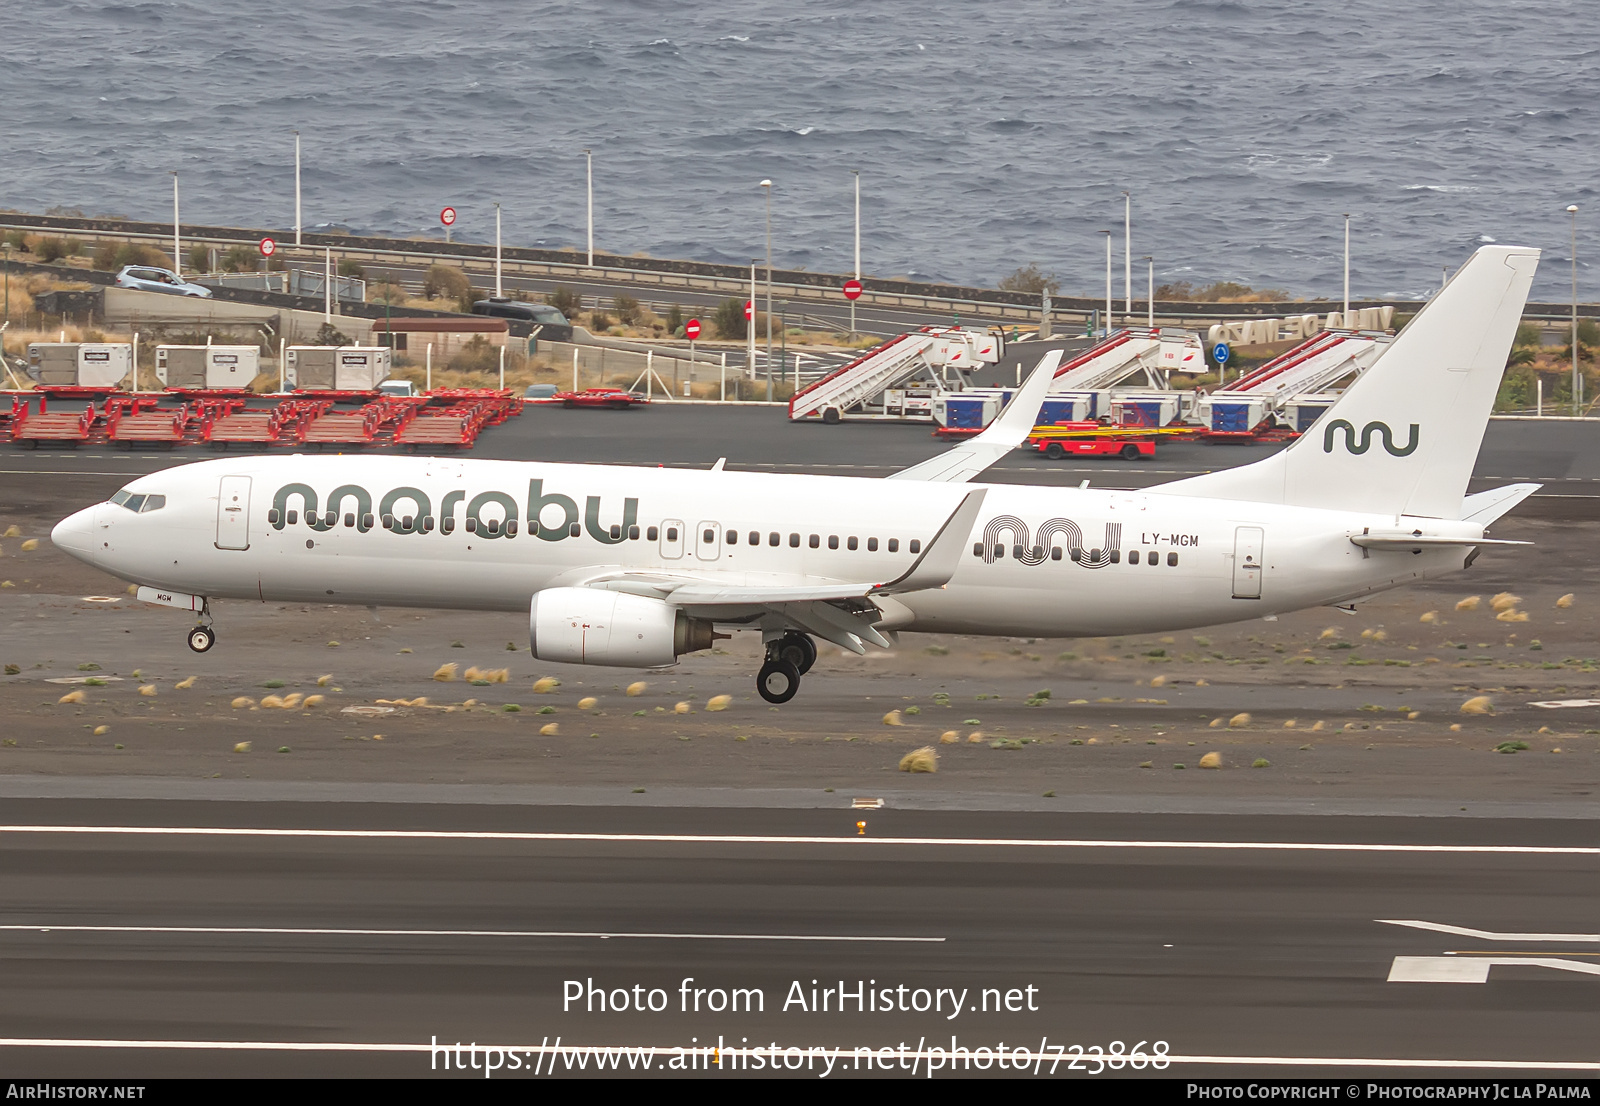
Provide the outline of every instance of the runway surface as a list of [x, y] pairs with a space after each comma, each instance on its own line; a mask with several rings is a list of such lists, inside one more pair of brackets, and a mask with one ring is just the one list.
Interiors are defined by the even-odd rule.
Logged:
[[[924, 1076], [932, 1047], [1025, 1047], [1031, 1055], [1096, 1046], [1170, 1053], [1173, 1076], [1468, 1073], [1470, 1060], [1504, 1074], [1591, 1062], [1599, 837], [1594, 822], [1372, 818], [1057, 815], [851, 809], [843, 795], [831, 811], [198, 802], [8, 801], [0, 846], [7, 896], [3, 910], [5, 1067], [16, 1074], [137, 1077], [166, 1074], [427, 1074], [441, 1061], [424, 1046], [436, 1040], [510, 1047], [529, 1066], [562, 1045], [845, 1049], [842, 1074], [857, 1074], [855, 1048], [892, 1049], [897, 1077], [920, 1049]], [[1411, 974], [1493, 956], [1484, 983], [1389, 982], [1398, 958]], [[889, 991], [890, 1010], [838, 1010], [842, 990]], [[590, 986], [627, 1001], [627, 1012], [591, 1010]], [[751, 1010], [712, 1010], [740, 987]], [[940, 997], [941, 1011], [902, 1009]]]

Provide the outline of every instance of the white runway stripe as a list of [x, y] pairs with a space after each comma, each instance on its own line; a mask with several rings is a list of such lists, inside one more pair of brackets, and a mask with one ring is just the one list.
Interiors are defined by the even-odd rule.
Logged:
[[[1172, 1054], [1168, 1071], [1185, 1064], [1232, 1067], [1314, 1067], [1402, 1069], [1462, 1069], [1541, 1072], [1546, 1071], [1600, 1072], [1600, 1061], [1552, 1061], [1471, 1059], [1241, 1056]], [[0, 1047], [239, 1051], [357, 1053], [429, 1053], [435, 1047], [425, 1043], [238, 1041], [35, 1038], [0, 1038]], [[573, 1052], [576, 1048], [591, 1053], [608, 1049], [619, 1055], [624, 1049], [666, 1058], [693, 1052], [705, 1056], [707, 1049], [685, 1049], [677, 1046], [569, 1045], [492, 1045], [476, 1043], [477, 1050], [494, 1049], [525, 1056]], [[1070, 1062], [1074, 1056], [1018, 1050], [1007, 1052], [1010, 1059], [1050, 1063], [1054, 1061]], [[947, 1055], [923, 1051], [895, 1052], [895, 1058], [948, 1059]], [[721, 1048], [723, 1056], [754, 1056], [755, 1048]], [[848, 1058], [854, 1055], [852, 1047], [839, 1047], [837, 1055]], [[437, 1049], [453, 1052], [454, 1041], [448, 1050], [442, 1042]]]
[[239, 837], [399, 840], [705, 844], [892, 846], [1089, 849], [1140, 849], [1497, 855], [1600, 856], [1600, 847], [1519, 845], [1473, 845], [1304, 842], [1246, 842], [1224, 841], [907, 837], [692, 834], [623, 834], [562, 832], [316, 829], [306, 828], [88, 826], [47, 825], [0, 825], [0, 834]]
[[907, 936], [743, 934], [595, 931], [550, 931], [431, 929], [294, 928], [286, 927], [125, 926], [102, 925], [0, 924], [0, 932], [63, 932], [86, 933], [173, 934], [420, 937], [658, 939], [813, 942], [942, 943], [945, 937]]
[[1418, 920], [1399, 920], [1377, 919], [1379, 923], [1484, 940], [1510, 942], [1600, 943], [1600, 934], [1545, 933], [1525, 932], [1496, 932]]

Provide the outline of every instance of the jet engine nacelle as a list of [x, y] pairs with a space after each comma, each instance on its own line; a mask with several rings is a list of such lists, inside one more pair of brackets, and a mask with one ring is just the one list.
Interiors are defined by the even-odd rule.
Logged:
[[557, 587], [535, 592], [530, 604], [530, 639], [533, 657], [546, 661], [627, 667], [654, 668], [673, 664], [679, 655], [711, 647], [712, 623], [692, 618], [661, 600], [597, 588]]

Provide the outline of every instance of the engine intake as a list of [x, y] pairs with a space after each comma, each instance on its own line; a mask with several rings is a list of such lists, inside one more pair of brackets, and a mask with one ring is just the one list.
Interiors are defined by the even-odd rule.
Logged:
[[530, 642], [533, 656], [544, 661], [626, 667], [654, 668], [672, 665], [679, 655], [709, 648], [714, 638], [712, 622], [691, 618], [662, 600], [595, 588], [558, 587], [535, 592], [530, 603]]

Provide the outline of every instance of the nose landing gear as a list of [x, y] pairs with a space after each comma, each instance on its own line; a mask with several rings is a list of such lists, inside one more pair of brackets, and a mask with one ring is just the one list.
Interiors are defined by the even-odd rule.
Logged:
[[201, 621], [188, 632], [187, 643], [190, 649], [197, 653], [207, 652], [215, 643], [215, 635], [212, 625], [208, 602], [202, 606], [200, 613]]
[[785, 703], [792, 699], [799, 689], [800, 677], [812, 667], [817, 657], [815, 645], [808, 635], [791, 631], [768, 642], [766, 660], [757, 676], [757, 689], [762, 698], [773, 704]]

